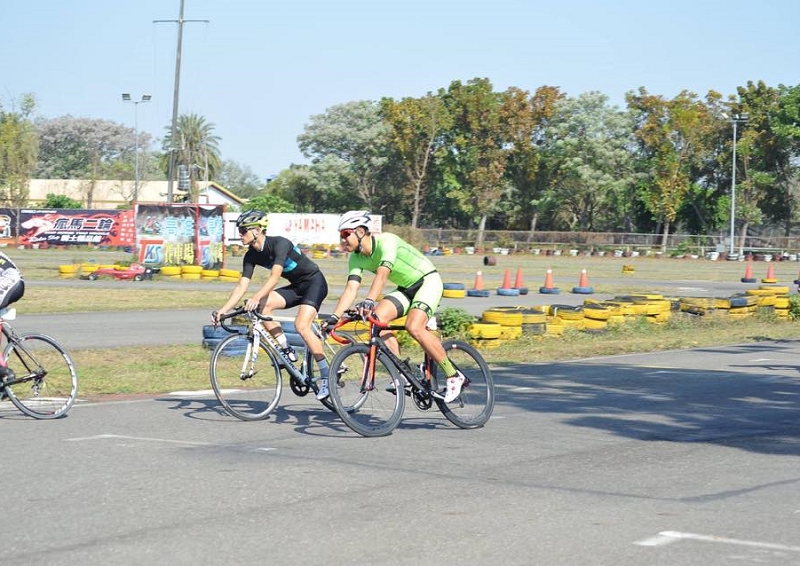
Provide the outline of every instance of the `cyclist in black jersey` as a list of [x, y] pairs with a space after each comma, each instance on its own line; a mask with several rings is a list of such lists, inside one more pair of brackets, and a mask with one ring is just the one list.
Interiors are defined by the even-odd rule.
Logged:
[[[218, 324], [218, 313], [225, 313], [233, 309], [242, 299], [247, 291], [256, 266], [261, 266], [271, 271], [268, 279], [245, 303], [245, 310], [259, 309], [260, 314], [270, 316], [274, 310], [299, 307], [295, 320], [295, 327], [319, 365], [320, 377], [318, 400], [328, 396], [328, 366], [324, 355], [323, 344], [311, 329], [312, 322], [317, 318], [319, 309], [328, 292], [326, 279], [317, 265], [301, 252], [299, 248], [284, 236], [266, 236], [267, 214], [261, 211], [251, 210], [242, 213], [236, 221], [243, 245], [250, 246], [243, 259], [242, 275], [225, 304], [212, 315], [212, 324]], [[264, 326], [278, 341], [293, 362], [297, 359], [278, 322], [264, 322]], [[277, 287], [281, 278], [288, 279], [289, 285]]]

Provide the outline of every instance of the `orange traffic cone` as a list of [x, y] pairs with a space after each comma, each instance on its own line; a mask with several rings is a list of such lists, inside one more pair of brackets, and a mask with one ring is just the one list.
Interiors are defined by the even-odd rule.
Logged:
[[554, 287], [553, 280], [552, 270], [547, 268], [546, 272], [544, 285], [539, 288], [539, 292], [543, 294], [556, 294], [560, 293], [560, 288]]
[[504, 288], [511, 288], [510, 271], [509, 269], [506, 269], [504, 275], [503, 283], [502, 283], [501, 287]]
[[523, 286], [523, 277], [521, 267], [518, 267], [515, 278], [514, 288], [519, 290], [519, 295], [527, 295], [528, 291], [527, 287]]
[[476, 273], [474, 288], [466, 291], [466, 295], [469, 297], [486, 297], [490, 296], [490, 292], [484, 289], [483, 278], [482, 273], [479, 269]]
[[478, 272], [477, 270], [473, 289], [477, 290], [482, 290], [484, 289], [482, 273], [480, 270]]
[[777, 280], [774, 273], [774, 267], [772, 263], [770, 261], [770, 264], [768, 268], [767, 276], [766, 277], [762, 279], [762, 283], [777, 283]]
[[580, 294], [593, 294], [593, 288], [589, 286], [587, 271], [582, 268], [581, 273], [579, 280], [578, 286], [572, 288], [572, 292]]
[[755, 283], [756, 279], [753, 276], [752, 263], [748, 261], [746, 268], [744, 277], [741, 278], [741, 282], [746, 283]]
[[522, 288], [523, 286], [523, 277], [521, 267], [518, 267], [516, 274], [514, 286], [514, 288]]

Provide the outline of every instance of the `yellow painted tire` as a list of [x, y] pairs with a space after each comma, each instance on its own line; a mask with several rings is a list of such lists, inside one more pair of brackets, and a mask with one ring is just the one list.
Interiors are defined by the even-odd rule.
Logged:
[[790, 301], [788, 296], [779, 296], [775, 298], [775, 303], [774, 305], [776, 309], [788, 309], [790, 305]]
[[777, 278], [764, 278], [760, 280], [762, 281], [760, 282], [767, 284], [773, 284], [778, 282]]
[[495, 339], [499, 338], [502, 330], [501, 325], [496, 323], [477, 322], [479, 323], [474, 323], [469, 326], [467, 331], [469, 336], [474, 339]]
[[489, 349], [496, 348], [505, 343], [505, 340], [497, 339], [470, 339], [470, 344], [479, 349]]
[[181, 273], [180, 277], [181, 279], [190, 280], [200, 280], [201, 278], [201, 273]]
[[219, 270], [203, 270], [201, 273], [201, 277], [206, 278], [215, 278], [219, 277]]
[[565, 321], [570, 320], [583, 320], [584, 317], [583, 306], [555, 305], [551, 305], [549, 309], [549, 313], [551, 316], [555, 316]]
[[784, 295], [789, 293], [791, 289], [787, 286], [769, 285], [760, 285], [759, 289], [771, 291], [773, 294], [780, 295]]
[[199, 275], [203, 272], [203, 267], [199, 265], [181, 265], [181, 274], [195, 274]]
[[608, 324], [607, 320], [593, 319], [588, 317], [584, 319], [584, 330], [591, 331], [603, 330], [607, 329]]
[[59, 266], [59, 273], [62, 274], [74, 275], [78, 272], [79, 266], [75, 264], [66, 264]]
[[523, 317], [522, 313], [516, 310], [488, 309], [482, 313], [482, 320], [486, 322], [494, 322], [506, 326], [521, 326], [523, 322]]
[[238, 282], [240, 278], [238, 277], [233, 277], [219, 276], [218, 280], [222, 282], [234, 283]]
[[160, 269], [160, 274], [166, 276], [175, 276], [181, 274], [181, 266], [165, 266]]
[[587, 319], [606, 322], [610, 317], [612, 313], [611, 309], [597, 304], [591, 304], [587, 305], [585, 304], [583, 309], [584, 317]]
[[466, 289], [444, 289], [443, 292], [443, 298], [462, 298], [466, 297]]
[[522, 326], [505, 326], [501, 325], [500, 339], [509, 340], [516, 340], [522, 336]]

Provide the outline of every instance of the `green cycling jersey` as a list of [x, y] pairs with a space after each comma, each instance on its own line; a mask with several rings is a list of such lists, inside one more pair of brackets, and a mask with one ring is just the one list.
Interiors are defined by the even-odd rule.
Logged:
[[355, 279], [361, 281], [361, 273], [365, 270], [375, 273], [380, 266], [387, 267], [390, 271], [388, 280], [399, 287], [409, 287], [428, 274], [437, 270], [431, 261], [418, 250], [393, 233], [382, 233], [372, 236], [372, 253], [368, 256], [364, 256], [358, 253], [351, 253], [349, 260], [349, 269], [348, 280]]

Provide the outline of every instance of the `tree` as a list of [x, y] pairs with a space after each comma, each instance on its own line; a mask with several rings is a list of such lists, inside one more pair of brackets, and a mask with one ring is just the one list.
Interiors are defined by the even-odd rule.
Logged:
[[21, 207], [27, 204], [30, 179], [36, 165], [38, 154], [38, 139], [31, 117], [36, 105], [34, 95], [27, 94], [20, 99], [20, 111], [6, 111], [0, 103], [0, 202], [13, 207]]
[[482, 248], [487, 219], [490, 213], [496, 210], [507, 187], [504, 178], [508, 157], [513, 147], [514, 132], [518, 130], [513, 109], [516, 98], [513, 92], [495, 93], [489, 80], [476, 78], [465, 84], [455, 80], [445, 92], [439, 91], [454, 120], [453, 126], [447, 134], [448, 153], [446, 159], [450, 172], [449, 180], [450, 184], [449, 194], [467, 214], [478, 221], [477, 248]]
[[613, 229], [617, 227], [619, 219], [625, 217], [631, 204], [631, 192], [635, 185], [631, 155], [628, 150], [633, 123], [627, 114], [608, 104], [608, 97], [597, 92], [588, 92], [577, 97], [559, 100], [555, 106], [555, 113], [545, 134], [546, 141], [542, 149], [546, 154], [552, 193], [551, 198], [570, 230], [589, 231]]
[[214, 180], [241, 198], [250, 198], [256, 196], [264, 187], [265, 183], [253, 172], [249, 166], [241, 164], [233, 160], [223, 160], [219, 169], [215, 173]]
[[214, 179], [216, 173], [221, 167], [221, 161], [219, 145], [220, 138], [214, 134], [215, 124], [208, 122], [202, 116], [195, 114], [183, 114], [178, 117], [176, 125], [176, 134], [177, 138], [173, 143], [171, 126], [166, 127], [167, 133], [163, 139], [162, 148], [164, 152], [162, 159], [162, 168], [168, 175], [170, 150], [175, 152], [174, 163], [177, 171], [179, 166], [185, 167], [189, 177], [189, 201], [194, 203], [198, 202], [199, 194], [197, 181], [201, 179]]
[[40, 208], [49, 209], [55, 208], [78, 209], [82, 208], [82, 203], [71, 198], [65, 195], [57, 195], [49, 192], [46, 196], [46, 201], [41, 204]]
[[389, 137], [398, 155], [403, 173], [407, 181], [406, 194], [411, 198], [411, 226], [417, 229], [421, 210], [421, 205], [424, 199], [429, 167], [437, 147], [441, 146], [441, 133], [452, 126], [452, 120], [441, 98], [430, 93], [421, 98], [405, 98], [399, 101], [388, 98], [381, 100], [381, 116], [390, 128]]
[[[647, 180], [640, 184], [640, 197], [655, 219], [663, 225], [662, 250], [666, 250], [668, 235], [693, 181], [692, 171], [709, 149], [710, 132], [717, 127], [717, 123], [708, 106], [698, 99], [694, 93], [683, 91], [670, 101], [660, 96], [650, 95], [642, 86], [637, 94], [631, 92], [626, 95], [628, 106], [636, 123], [635, 135], [646, 169]], [[714, 97], [716, 92], [708, 95]]]
[[301, 150], [306, 157], [312, 160], [312, 164], [318, 163], [324, 159], [341, 161], [347, 167], [349, 180], [355, 193], [350, 208], [365, 206], [371, 210], [381, 209], [381, 201], [379, 188], [383, 169], [388, 162], [389, 127], [380, 117], [378, 104], [371, 101], [355, 101], [331, 107], [323, 114], [312, 116], [303, 133], [298, 136], [298, 143]]

